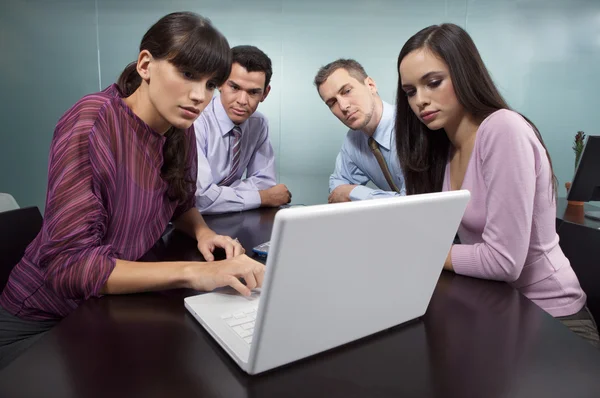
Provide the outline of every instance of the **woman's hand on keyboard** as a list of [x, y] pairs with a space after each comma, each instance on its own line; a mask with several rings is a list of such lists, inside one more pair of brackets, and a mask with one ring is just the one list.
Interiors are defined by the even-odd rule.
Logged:
[[[187, 287], [197, 290], [206, 291], [211, 291], [219, 287], [230, 286], [243, 295], [248, 296], [251, 294], [251, 290], [262, 286], [265, 269], [264, 265], [243, 254], [226, 260], [209, 262], [196, 262], [187, 264], [184, 268], [184, 277]], [[241, 282], [240, 278], [245, 279], [246, 285]]]

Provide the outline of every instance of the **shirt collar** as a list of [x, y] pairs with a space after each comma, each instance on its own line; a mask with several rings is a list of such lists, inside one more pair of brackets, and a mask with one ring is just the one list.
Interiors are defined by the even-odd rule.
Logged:
[[[222, 137], [226, 135], [232, 130], [235, 125], [228, 116], [225, 110], [219, 95], [214, 97], [211, 102], [209, 106], [213, 106], [213, 111], [216, 117], [217, 122], [219, 126]], [[243, 134], [248, 120], [247, 120], [242, 123], [239, 126]]]
[[395, 118], [394, 117], [395, 110], [394, 106], [382, 101], [383, 106], [381, 119], [373, 135], [373, 139], [380, 145], [378, 146], [385, 148], [386, 150], [390, 150], [392, 145], [392, 136], [394, 129]]

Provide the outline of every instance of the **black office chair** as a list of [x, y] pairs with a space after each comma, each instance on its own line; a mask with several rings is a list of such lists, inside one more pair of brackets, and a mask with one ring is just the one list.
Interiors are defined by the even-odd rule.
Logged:
[[587, 304], [590, 311], [595, 318], [596, 322], [600, 322], [600, 246], [598, 240], [600, 236], [599, 231], [593, 229], [585, 226], [567, 222], [561, 222], [557, 227], [560, 239], [559, 244], [565, 255], [569, 260], [573, 269], [579, 280], [582, 288], [587, 296]]
[[15, 265], [21, 260], [28, 245], [37, 235], [41, 229], [43, 219], [39, 210], [37, 207], [28, 207], [4, 212], [0, 212], [0, 292], [4, 289], [10, 274]]

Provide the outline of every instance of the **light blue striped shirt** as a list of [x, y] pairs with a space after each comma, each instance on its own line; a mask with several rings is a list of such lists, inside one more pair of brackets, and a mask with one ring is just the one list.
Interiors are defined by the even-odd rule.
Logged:
[[240, 144], [240, 162], [236, 174], [236, 179], [228, 186], [218, 186], [220, 182], [228, 176], [231, 168], [230, 150], [233, 122], [229, 119], [220, 99], [217, 95], [212, 100], [194, 123], [198, 156], [198, 170], [196, 195], [196, 206], [202, 214], [212, 214], [243, 211], [260, 207], [261, 203], [259, 190], [264, 190], [276, 185], [275, 164], [275, 158], [272, 146], [269, 139], [269, 128], [267, 118], [259, 112], [255, 112], [245, 121], [239, 125], [242, 132]]
[[[397, 193], [389, 186], [379, 165], [368, 144], [368, 135], [361, 131], [349, 130], [340, 152], [337, 157], [334, 172], [330, 177], [329, 188], [331, 193], [338, 185], [349, 184], [359, 185], [350, 192], [350, 200], [360, 200], [405, 195], [406, 193], [403, 174], [399, 162], [396, 149], [394, 130], [395, 118], [395, 107], [383, 101], [382, 117], [373, 136], [374, 140], [379, 144], [381, 152], [386, 162], [393, 180], [401, 193]], [[365, 186], [370, 181], [379, 188], [375, 189]]]

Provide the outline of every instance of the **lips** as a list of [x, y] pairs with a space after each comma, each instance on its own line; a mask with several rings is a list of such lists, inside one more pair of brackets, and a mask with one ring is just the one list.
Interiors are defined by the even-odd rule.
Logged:
[[428, 111], [426, 112], [422, 112], [420, 115], [421, 118], [425, 118], [438, 112], [439, 111]]
[[201, 114], [200, 113], [200, 110], [194, 107], [184, 107], [182, 106], [181, 108], [197, 115]]

